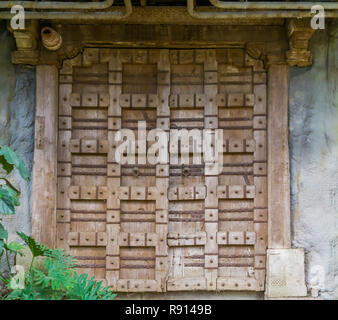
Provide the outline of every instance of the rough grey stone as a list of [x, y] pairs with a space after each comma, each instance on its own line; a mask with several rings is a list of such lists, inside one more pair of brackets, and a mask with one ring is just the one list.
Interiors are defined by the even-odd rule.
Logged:
[[[35, 99], [35, 68], [24, 66], [14, 66], [11, 62], [11, 53], [15, 47], [14, 41], [11, 35], [6, 29], [4, 24], [0, 24], [0, 124], [0, 145], [9, 145], [14, 151], [18, 153], [25, 162], [31, 173], [33, 162], [34, 140], [34, 121]], [[28, 234], [31, 234], [31, 181], [24, 181], [17, 172], [13, 171], [9, 178], [12, 183], [21, 190], [20, 207], [18, 207], [15, 215], [11, 216], [0, 216], [0, 219], [9, 232], [9, 238], [12, 240], [17, 238], [16, 231], [22, 231]], [[4, 267], [3, 260], [0, 267]]]
[[290, 93], [289, 108], [291, 183], [292, 221], [292, 243], [294, 247], [303, 247], [306, 251], [306, 266], [307, 282], [311, 283], [312, 268], [325, 270], [325, 280], [319, 296], [326, 299], [338, 298], [337, 293], [338, 277], [337, 279], [338, 266], [335, 262], [334, 254], [338, 233], [337, 229], [338, 199], [338, 125], [337, 60], [338, 44], [337, 40], [338, 30], [337, 25], [327, 26], [327, 30], [318, 30], [311, 39], [310, 46], [314, 62], [310, 69], [292, 68], [290, 72]]

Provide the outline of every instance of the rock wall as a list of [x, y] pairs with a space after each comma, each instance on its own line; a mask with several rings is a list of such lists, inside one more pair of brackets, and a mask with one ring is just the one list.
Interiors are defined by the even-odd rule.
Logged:
[[[35, 68], [26, 66], [16, 66], [12, 65], [10, 55], [15, 48], [15, 44], [11, 35], [6, 29], [4, 24], [0, 24], [0, 145], [8, 145], [22, 157], [27, 165], [30, 171], [32, 170], [34, 145], [34, 121], [35, 99]], [[30, 235], [31, 229], [31, 182], [23, 181], [17, 173], [13, 172], [10, 177], [11, 181], [22, 191], [21, 201], [21, 206], [17, 209], [17, 213], [12, 216], [0, 216], [0, 218], [8, 230], [12, 240], [16, 237], [16, 231], [22, 231]]]
[[290, 75], [290, 89], [289, 112], [291, 180], [292, 222], [292, 246], [306, 248], [306, 266], [307, 282], [323, 272], [322, 298], [338, 298], [338, 181], [338, 94], [337, 90], [338, 64], [338, 29], [337, 25], [327, 26], [326, 30], [318, 30], [311, 39], [310, 48], [313, 54], [314, 64], [309, 68], [291, 68]]
[[[338, 47], [337, 40], [338, 30], [337, 25], [332, 25], [323, 30], [317, 31], [311, 40], [310, 46], [315, 63], [309, 68], [290, 68], [290, 97], [289, 106], [290, 146], [292, 213], [292, 238], [293, 246], [306, 248], [306, 265], [307, 283], [313, 281], [315, 275], [324, 273], [321, 296], [326, 299], [338, 298], [338, 218], [338, 106], [337, 85]], [[10, 62], [10, 53], [14, 47], [13, 39], [4, 27], [0, 25], [0, 144], [8, 144], [25, 160], [31, 171], [33, 160], [34, 133], [35, 77], [34, 68], [25, 66], [13, 66]], [[31, 205], [30, 201], [31, 183], [24, 182], [15, 175], [12, 176], [22, 191], [21, 205], [15, 216], [2, 219], [12, 235], [18, 230], [31, 233]], [[263, 294], [230, 292], [217, 294], [199, 293], [173, 293], [165, 295], [149, 294], [118, 295], [122, 298], [159, 299], [199, 299], [203, 298], [222, 299], [261, 299]]]

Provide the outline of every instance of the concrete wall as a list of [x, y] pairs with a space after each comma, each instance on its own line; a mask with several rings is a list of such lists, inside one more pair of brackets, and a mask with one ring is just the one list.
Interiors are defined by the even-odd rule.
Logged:
[[[326, 299], [338, 298], [338, 226], [336, 222], [338, 214], [338, 146], [338, 134], [337, 59], [335, 55], [338, 51], [337, 38], [338, 30], [337, 26], [327, 26], [326, 30], [317, 31], [313, 37], [310, 46], [315, 61], [311, 68], [290, 68], [290, 137], [292, 216], [292, 232], [293, 246], [306, 248], [306, 260], [307, 281], [310, 282], [312, 275], [322, 268], [325, 278], [322, 287], [322, 297]], [[0, 144], [8, 144], [23, 157], [31, 170], [33, 155], [33, 125], [35, 97], [35, 89], [34, 68], [13, 66], [10, 62], [10, 53], [14, 45], [12, 39], [4, 27], [0, 27]], [[165, 295], [143, 294], [118, 295], [121, 298], [164, 299], [261, 299], [263, 294], [230, 292], [220, 294], [198, 293], [173, 293]], [[14, 176], [23, 193], [21, 206], [14, 217], [2, 219], [12, 234], [17, 230], [30, 232], [31, 228], [30, 210], [31, 206], [30, 199], [31, 185]]]

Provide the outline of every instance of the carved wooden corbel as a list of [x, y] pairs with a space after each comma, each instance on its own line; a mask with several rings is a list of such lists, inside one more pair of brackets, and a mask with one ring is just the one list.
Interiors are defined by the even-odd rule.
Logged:
[[[58, 68], [60, 68], [64, 59], [69, 59], [74, 57], [82, 51], [84, 46], [81, 40], [74, 41], [69, 41], [65, 43], [62, 42], [54, 48], [50, 49], [45, 48], [42, 44], [40, 33], [41, 26], [37, 20], [29, 20], [31, 21], [26, 21], [24, 30], [15, 30], [8, 26], [8, 29], [12, 32], [16, 42], [16, 51], [12, 52], [12, 64], [22, 64], [37, 65], [41, 64], [48, 65], [54, 65]], [[56, 30], [61, 29], [57, 26], [55, 26]], [[62, 39], [61, 34], [60, 37]]]
[[21, 30], [15, 30], [10, 27], [8, 29], [13, 33], [16, 43], [17, 50], [12, 53], [12, 62], [15, 64], [29, 64], [36, 65], [39, 60], [39, 50], [38, 21], [35, 20], [25, 21], [25, 29]]
[[288, 65], [301, 67], [310, 66], [312, 63], [312, 54], [308, 49], [309, 41], [315, 30], [311, 28], [310, 21], [309, 19], [291, 19], [287, 21], [287, 33], [289, 41], [289, 49], [286, 53], [286, 58]]
[[284, 64], [286, 63], [283, 49], [281, 46], [275, 47], [272, 45], [268, 45], [265, 43], [249, 43], [246, 45], [246, 49], [249, 56], [255, 59], [262, 60], [264, 64], [264, 67], [267, 68], [271, 65], [277, 65]]
[[255, 43], [247, 43], [245, 47], [248, 54], [251, 58], [256, 59], [262, 59], [264, 55], [263, 54], [264, 48], [263, 48]]

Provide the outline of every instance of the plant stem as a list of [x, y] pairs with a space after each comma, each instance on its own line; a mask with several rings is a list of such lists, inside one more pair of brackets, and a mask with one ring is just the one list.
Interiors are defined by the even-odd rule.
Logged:
[[34, 261], [35, 257], [33, 256], [30, 266], [29, 271], [31, 271]]
[[11, 271], [11, 269], [9, 259], [8, 251], [6, 249], [6, 257], [9, 274]]

